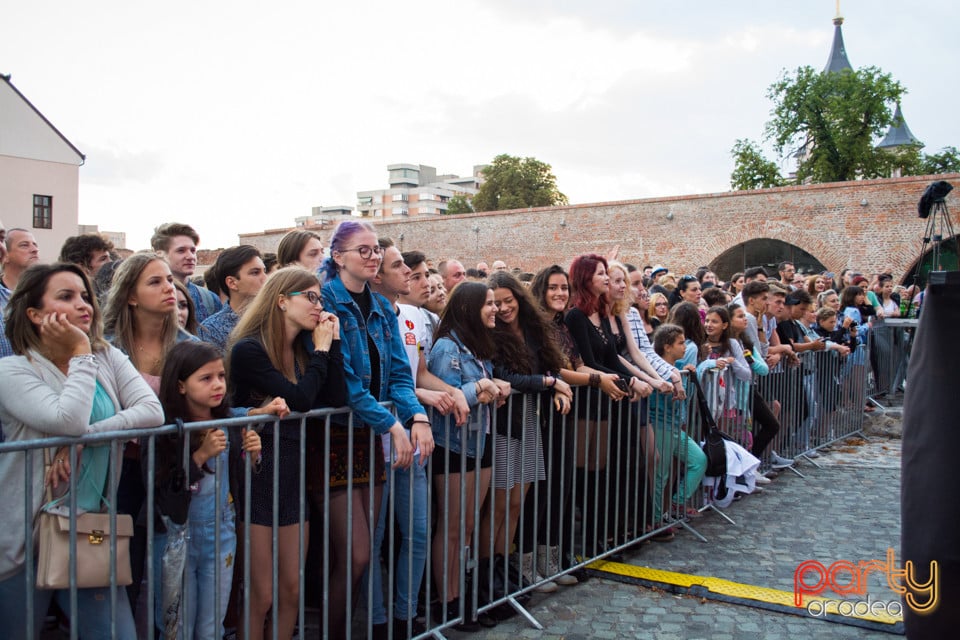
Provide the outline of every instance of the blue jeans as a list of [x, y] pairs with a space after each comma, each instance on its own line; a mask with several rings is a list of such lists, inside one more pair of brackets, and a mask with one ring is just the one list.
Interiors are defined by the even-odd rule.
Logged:
[[[190, 639], [222, 638], [223, 634], [223, 621], [229, 601], [236, 550], [236, 536], [234, 511], [231, 505], [223, 505], [219, 524], [220, 556], [215, 556], [216, 519], [194, 519], [194, 502], [191, 502], [190, 519], [187, 524], [187, 555], [181, 604], [181, 617], [183, 625], [183, 638]], [[161, 595], [162, 559], [168, 534], [156, 532], [153, 546], [154, 568], [155, 623], [158, 629], [163, 629], [163, 608]], [[219, 592], [216, 588], [216, 575], [219, 570]]]
[[[137, 636], [135, 625], [125, 588], [116, 587], [116, 634], [111, 631], [111, 607], [110, 589], [108, 588], [77, 589], [77, 610], [74, 614], [80, 637], [84, 640], [108, 640], [115, 638], [122, 640], [135, 640]], [[26, 587], [26, 570], [22, 570], [0, 583], [0, 639], [22, 640], [27, 637], [27, 619], [26, 614], [28, 591]], [[33, 596], [35, 637], [39, 638], [41, 626], [52, 598], [56, 598], [57, 603], [67, 616], [71, 616], [69, 590], [41, 590], [30, 587], [29, 592]]]
[[386, 524], [389, 517], [389, 494], [393, 491], [395, 516], [401, 531], [401, 546], [399, 556], [395, 558], [396, 576], [396, 586], [393, 618], [400, 620], [416, 617], [418, 594], [425, 570], [428, 528], [427, 523], [427, 488], [426, 467], [420, 465], [419, 453], [409, 469], [395, 469], [392, 474], [388, 472], [380, 513], [376, 528], [368, 576], [373, 583], [373, 602], [370, 607], [374, 624], [387, 622], [383, 598], [382, 574], [380, 552], [385, 535]]

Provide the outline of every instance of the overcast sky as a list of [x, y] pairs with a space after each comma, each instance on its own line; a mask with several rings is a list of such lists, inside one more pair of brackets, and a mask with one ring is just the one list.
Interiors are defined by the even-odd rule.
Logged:
[[[324, 2], [316, 0], [167, 2], [10, 0], [0, 20], [0, 69], [88, 158], [80, 173], [80, 222], [127, 233], [129, 248], [144, 248], [156, 223], [178, 219], [195, 225], [206, 249], [236, 244], [237, 234], [289, 226], [314, 206], [355, 205], [357, 190], [386, 188], [387, 164], [405, 162], [433, 165], [441, 172], [465, 175], [500, 153], [535, 157], [552, 165], [561, 190], [575, 203], [727, 191], [732, 165], [729, 152], [736, 138], [760, 138], [771, 107], [765, 91], [785, 69], [825, 66], [833, 35], [834, 0], [777, 1], [515, 0], [436, 0]], [[844, 38], [852, 66], [878, 66], [908, 88], [902, 105], [907, 123], [929, 153], [960, 142], [960, 118], [956, 118], [959, 3], [954, 1], [843, 0]]]

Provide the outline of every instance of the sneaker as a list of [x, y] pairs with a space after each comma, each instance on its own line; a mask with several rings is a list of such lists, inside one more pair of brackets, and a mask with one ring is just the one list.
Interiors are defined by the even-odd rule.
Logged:
[[792, 459], [780, 457], [776, 452], [771, 452], [771, 464], [772, 468], [777, 469], [782, 469], [793, 466], [796, 462]]
[[552, 581], [562, 586], [571, 586], [579, 583], [575, 576], [568, 574], [556, 575], [561, 571], [560, 554], [560, 550], [558, 546], [538, 545], [537, 570], [539, 574], [546, 576], [557, 576], [552, 578]]
[[804, 453], [805, 456], [812, 459], [815, 458], [819, 458], [820, 456], [819, 452], [815, 449], [811, 449]]
[[755, 478], [755, 485], [766, 485], [771, 484], [772, 481], [768, 478], [762, 475], [757, 475]]
[[538, 584], [533, 590], [540, 593], [550, 593], [555, 592], [558, 588], [557, 584], [553, 581], [545, 580], [535, 569], [534, 565], [533, 552], [522, 554], [522, 574], [524, 581], [530, 584]]
[[751, 493], [754, 494], [759, 494], [764, 492], [763, 488], [757, 485], [756, 485]]

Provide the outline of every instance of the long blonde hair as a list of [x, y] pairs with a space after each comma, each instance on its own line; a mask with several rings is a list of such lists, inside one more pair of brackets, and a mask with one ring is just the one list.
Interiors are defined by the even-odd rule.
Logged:
[[629, 308], [633, 304], [634, 300], [632, 289], [629, 282], [629, 273], [626, 267], [621, 262], [611, 260], [608, 264], [608, 275], [615, 269], [619, 270], [623, 273], [626, 283], [626, 289], [623, 298], [612, 302], [610, 313], [614, 316], [622, 316]]
[[[299, 266], [291, 265], [280, 269], [273, 273], [247, 307], [237, 325], [231, 333], [227, 350], [227, 370], [233, 346], [239, 341], [245, 338], [253, 338], [261, 343], [272, 365], [279, 371], [284, 372], [283, 357], [286, 336], [284, 314], [277, 303], [280, 296], [307, 289], [320, 284], [317, 275]], [[295, 359], [301, 370], [305, 370], [309, 356], [301, 341], [295, 340], [293, 346]]]
[[[165, 259], [152, 252], [143, 251], [134, 254], [126, 259], [117, 267], [111, 287], [108, 293], [104, 313], [104, 331], [114, 346], [126, 353], [139, 371], [144, 369], [138, 360], [137, 351], [134, 347], [135, 335], [135, 316], [133, 308], [129, 303], [129, 299], [135, 292], [138, 281], [147, 266], [157, 261], [166, 263]], [[159, 365], [162, 369], [164, 356], [176, 342], [179, 326], [176, 305], [163, 320], [161, 331], [161, 341], [163, 345], [163, 356]]]

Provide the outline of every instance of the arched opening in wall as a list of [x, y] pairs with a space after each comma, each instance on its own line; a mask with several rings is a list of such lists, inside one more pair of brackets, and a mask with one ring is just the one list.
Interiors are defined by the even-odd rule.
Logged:
[[[928, 276], [933, 267], [933, 261], [934, 247], [928, 245], [927, 249], [919, 260], [914, 261], [901, 280], [901, 284], [908, 285], [913, 284], [913, 276], [918, 263], [920, 263], [919, 284], [922, 289], [926, 287]], [[938, 270], [945, 271], [954, 271], [960, 269], [960, 250], [958, 250], [958, 237], [954, 236], [942, 242], [940, 248], [940, 266]]]
[[800, 247], [780, 240], [765, 238], [759, 238], [747, 241], [734, 246], [725, 251], [711, 261], [710, 266], [720, 279], [728, 280], [732, 274], [744, 271], [748, 267], [763, 266], [769, 276], [777, 277], [777, 267], [780, 262], [789, 261], [793, 263], [798, 273], [820, 273], [826, 270], [825, 266], [815, 257]]

